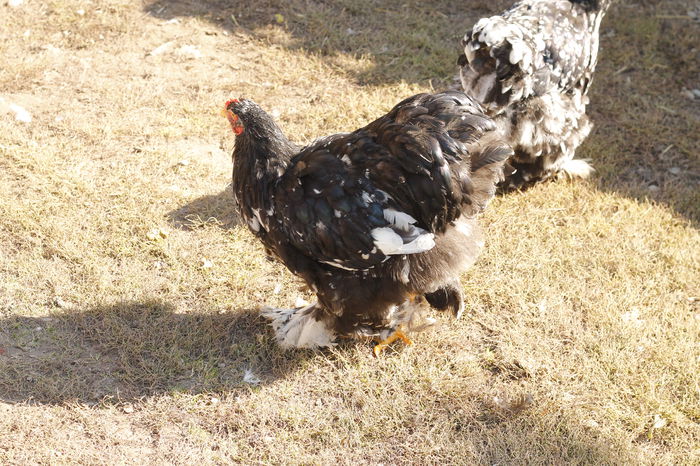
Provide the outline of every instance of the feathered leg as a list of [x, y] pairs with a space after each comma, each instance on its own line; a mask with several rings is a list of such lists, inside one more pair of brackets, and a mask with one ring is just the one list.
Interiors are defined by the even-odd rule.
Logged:
[[262, 308], [262, 315], [270, 320], [280, 346], [284, 348], [313, 348], [331, 346], [336, 345], [336, 332], [328, 326], [322, 312], [323, 310], [317, 302], [302, 308], [282, 309], [266, 307]]
[[[384, 331], [379, 335], [381, 340], [374, 348], [374, 355], [378, 357], [385, 348], [398, 339], [401, 339], [408, 347], [414, 343], [407, 337], [401, 328], [405, 324], [410, 325], [415, 312], [419, 312], [424, 302], [421, 295], [411, 294], [405, 302], [398, 307], [395, 316], [396, 320], [393, 326], [394, 330], [389, 329]], [[391, 332], [386, 336], [387, 332]]]

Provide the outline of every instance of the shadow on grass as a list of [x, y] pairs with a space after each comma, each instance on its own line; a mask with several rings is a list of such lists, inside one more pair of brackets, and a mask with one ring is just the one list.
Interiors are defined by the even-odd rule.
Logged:
[[[687, 148], [700, 144], [700, 118], [692, 116], [692, 112], [679, 107], [677, 114], [662, 117], [663, 122], [650, 118], [645, 122], [643, 117], [619, 113], [618, 119], [629, 125], [631, 119], [636, 127], [627, 135], [611, 120], [610, 114], [594, 113], [593, 118], [597, 127], [578, 152], [581, 158], [591, 157], [596, 171], [590, 180], [598, 190], [643, 202], [648, 201], [664, 205], [683, 218], [696, 228], [700, 227], [700, 157]], [[673, 98], [668, 98], [666, 105], [671, 106]]]
[[191, 202], [168, 213], [167, 217], [170, 224], [177, 228], [187, 230], [195, 229], [199, 227], [211, 224], [217, 225], [224, 229], [231, 229], [240, 223], [240, 217], [238, 213], [236, 202], [233, 195], [231, 185], [218, 194], [206, 195], [196, 199]]
[[700, 227], [700, 162], [692, 157], [677, 153], [672, 162], [649, 162], [649, 158], [657, 157], [665, 149], [656, 147], [649, 150], [644, 156], [640, 156], [635, 160], [625, 156], [614, 162], [604, 160], [593, 166], [600, 167], [599, 174], [593, 176], [592, 183], [599, 191], [606, 192], [643, 202], [648, 201], [666, 206], [676, 214], [686, 220], [695, 228]]
[[601, 32], [601, 51], [595, 79], [590, 93], [591, 103], [588, 111], [596, 127], [577, 153], [580, 158], [591, 158], [596, 171], [592, 179], [599, 190], [642, 201], [647, 199], [667, 206], [697, 227], [700, 223], [700, 159], [697, 148], [700, 143], [700, 107], [697, 100], [691, 100], [681, 93], [681, 89], [698, 87], [697, 70], [700, 65], [700, 55], [686, 53], [697, 41], [698, 24], [668, 16], [668, 12], [679, 8], [679, 3], [671, 0], [633, 5], [620, 2], [613, 6], [603, 22]]
[[460, 39], [469, 27], [481, 16], [492, 13], [509, 2], [504, 1], [486, 5], [474, 1], [472, 7], [450, 0], [427, 1], [412, 0], [398, 3], [386, 0], [336, 0], [326, 1], [292, 0], [263, 0], [230, 2], [222, 0], [157, 0], [146, 2], [145, 11], [158, 18], [197, 17], [209, 22], [229, 32], [239, 33], [290, 49], [318, 54], [331, 63], [340, 56], [356, 58], [367, 57], [371, 62], [371, 67], [348, 66], [347, 60], [338, 60], [335, 64], [357, 80], [361, 84], [387, 84], [393, 82], [423, 82], [435, 79], [450, 83], [455, 75]]
[[294, 370], [310, 353], [304, 352], [281, 352], [266, 324], [254, 310], [237, 310], [221, 314], [178, 314], [169, 304], [156, 300], [148, 302], [122, 302], [92, 309], [71, 311], [51, 317], [33, 318], [15, 316], [0, 319], [0, 400], [8, 402], [60, 403], [75, 402], [91, 404], [101, 402], [111, 403], [131, 400], [160, 393], [184, 392], [195, 393], [228, 390], [249, 390], [251, 379], [243, 380], [247, 370], [260, 383], [271, 382]]

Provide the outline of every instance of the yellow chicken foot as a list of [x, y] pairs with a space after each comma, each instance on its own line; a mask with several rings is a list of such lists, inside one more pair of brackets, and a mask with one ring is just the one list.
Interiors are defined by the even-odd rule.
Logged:
[[413, 345], [413, 343], [401, 330], [397, 330], [387, 338], [376, 345], [373, 350], [375, 357], [378, 357], [385, 348], [398, 339], [401, 339], [407, 346]]

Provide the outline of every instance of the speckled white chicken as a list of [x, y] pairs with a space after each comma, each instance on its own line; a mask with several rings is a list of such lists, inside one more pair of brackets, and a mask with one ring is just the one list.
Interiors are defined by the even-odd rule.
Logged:
[[575, 151], [592, 130], [592, 124], [586, 114], [587, 94], [597, 62], [600, 23], [612, 0], [525, 0], [517, 3], [501, 15], [480, 19], [463, 40], [464, 52], [459, 59], [461, 81], [465, 91], [479, 101], [496, 122], [515, 152], [509, 163], [514, 168], [504, 183], [510, 187], [521, 187], [558, 175], [586, 178], [594, 170], [585, 160], [574, 159]]

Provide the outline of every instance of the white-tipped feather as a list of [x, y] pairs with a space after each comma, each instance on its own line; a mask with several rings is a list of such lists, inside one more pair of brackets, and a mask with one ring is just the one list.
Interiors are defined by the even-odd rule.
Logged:
[[248, 222], [248, 224], [252, 231], [257, 233], [260, 229], [260, 223], [256, 217], [252, 217]]
[[257, 232], [258, 231], [260, 226], [267, 232], [267, 228], [265, 223], [262, 219], [260, 213], [260, 209], [251, 209], [254, 215], [257, 220], [259, 226], [258, 229], [253, 229]]
[[388, 208], [390, 209], [384, 209], [383, 214], [385, 219], [390, 223], [395, 226], [399, 229], [407, 232], [411, 229], [411, 225], [416, 224], [416, 219], [409, 215], [403, 212], [398, 211]]
[[316, 319], [314, 310], [317, 304], [312, 304], [304, 308], [292, 309], [285, 309], [265, 307], [261, 310], [261, 314], [271, 321], [272, 326], [276, 333], [276, 339], [282, 348], [312, 348], [334, 346], [336, 337], [335, 332], [327, 327], [325, 323]]
[[467, 61], [470, 63], [474, 60], [475, 56], [474, 52], [470, 46], [466, 46], [464, 50]]
[[489, 23], [490, 19], [491, 18], [481, 18], [476, 24], [473, 29], [475, 33], [476, 32], [483, 30], [484, 27]]
[[371, 233], [376, 247], [386, 255], [393, 254], [403, 246], [403, 239], [392, 229], [388, 227], [380, 227], [372, 230]]
[[571, 159], [564, 163], [561, 168], [561, 172], [568, 176], [572, 178], [578, 178], [585, 179], [589, 177], [595, 170], [587, 161], [579, 159]]
[[[325, 261], [321, 260], [320, 262], [338, 268], [349, 271], [355, 271], [359, 270], [359, 269], [346, 266], [338, 262], [334, 261]], [[366, 257], [369, 258], [369, 256]], [[364, 254], [363, 257], [364, 259]]]
[[523, 57], [526, 52], [524, 44], [522, 42], [516, 41], [511, 44], [512, 48], [509, 56], [509, 60], [511, 64], [517, 64]]
[[472, 226], [467, 220], [462, 217], [455, 222], [455, 228], [461, 233], [466, 236], [471, 237], [473, 230]]
[[404, 244], [402, 237], [392, 229], [388, 227], [375, 228], [371, 232], [375, 246], [386, 255], [394, 255], [413, 254], [423, 252], [432, 249], [435, 245], [433, 233], [424, 232], [424, 230], [416, 229], [423, 232], [411, 242]]
[[431, 233], [427, 233], [421, 235], [413, 241], [402, 246], [398, 254], [411, 254], [418, 253], [430, 250], [435, 246], [434, 235]]
[[520, 88], [516, 90], [514, 90], [512, 95], [511, 100], [515, 101], [519, 100], [523, 97], [524, 89], [525, 88]]

